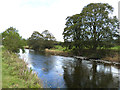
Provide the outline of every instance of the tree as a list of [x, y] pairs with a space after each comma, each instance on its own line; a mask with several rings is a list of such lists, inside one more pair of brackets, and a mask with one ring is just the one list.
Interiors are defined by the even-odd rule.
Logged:
[[34, 49], [36, 51], [44, 50], [46, 48], [52, 48], [54, 44], [55, 37], [47, 30], [43, 31], [41, 35], [40, 33], [36, 31], [35, 30], [31, 36], [28, 40], [28, 45]]
[[112, 42], [116, 45], [114, 46], [120, 45], [120, 35]]
[[21, 39], [23, 40], [23, 43], [26, 47], [27, 45], [27, 40], [25, 39]]
[[42, 32], [43, 38], [44, 36], [45, 43], [44, 44], [45, 48], [48, 48], [49, 49], [53, 47], [54, 45], [54, 41], [56, 40], [53, 34], [51, 33], [47, 30], [46, 30]]
[[10, 51], [18, 53], [20, 48], [21, 50], [22, 48], [23, 53], [24, 51], [24, 47], [23, 49], [24, 44], [21, 36], [19, 34], [17, 29], [16, 31], [16, 28], [11, 27], [9, 28], [5, 31], [2, 33], [2, 43], [6, 48], [7, 49]]
[[43, 36], [45, 40], [50, 40], [55, 41], [56, 40], [53, 34], [51, 33], [47, 30], [46, 30], [41, 33]]
[[28, 45], [34, 49], [34, 50], [38, 51], [44, 49], [44, 39], [43, 35], [36, 31], [34, 31], [30, 38], [28, 40]]
[[[65, 43], [66, 42], [72, 42], [71, 46], [75, 46], [76, 49], [90, 48], [91, 49], [96, 50], [98, 46], [99, 47], [111, 47], [111, 41], [115, 39], [114, 38], [119, 36], [118, 33], [117, 29], [118, 25], [118, 21], [116, 17], [111, 15], [113, 11], [113, 7], [108, 4], [104, 3], [91, 3], [86, 6], [85, 6], [80, 14], [75, 14], [77, 15], [70, 16], [66, 18], [67, 22], [66, 21], [66, 26], [63, 33]], [[105, 43], [106, 42], [108, 43]]]
[[66, 18], [67, 21], [65, 25], [66, 25], [66, 26], [63, 33], [65, 45], [66, 46], [70, 49], [70, 48], [75, 46], [76, 49], [80, 49], [84, 47], [83, 39], [84, 41], [83, 37], [84, 39], [84, 35], [81, 34], [83, 34], [81, 28], [80, 27], [82, 26], [81, 19], [81, 15], [79, 14], [75, 14], [77, 15], [70, 16]]

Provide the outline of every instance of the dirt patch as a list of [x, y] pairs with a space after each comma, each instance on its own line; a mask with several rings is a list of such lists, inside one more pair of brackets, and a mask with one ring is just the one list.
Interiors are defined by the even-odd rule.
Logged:
[[101, 59], [106, 60], [114, 62], [120, 62], [120, 54], [118, 53], [117, 53], [113, 56], [105, 56], [107, 57]]

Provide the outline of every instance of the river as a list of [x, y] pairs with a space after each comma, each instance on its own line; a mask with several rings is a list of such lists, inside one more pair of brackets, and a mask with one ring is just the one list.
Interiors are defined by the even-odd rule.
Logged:
[[25, 59], [23, 60], [28, 64], [28, 68], [34, 69], [33, 70], [38, 76], [42, 81], [44, 89], [45, 88], [117, 88], [119, 87], [120, 89], [120, 67], [118, 67], [106, 64], [103, 64], [91, 61], [82, 60], [78, 60], [72, 57], [68, 57], [51, 55], [47, 55], [38, 53], [33, 51], [34, 50], [25, 49], [25, 53], [21, 53], [23, 52], [21, 50], [19, 54], [21, 59]]

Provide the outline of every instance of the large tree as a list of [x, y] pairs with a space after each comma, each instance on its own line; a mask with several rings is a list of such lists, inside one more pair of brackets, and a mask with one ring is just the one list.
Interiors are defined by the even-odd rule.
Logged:
[[44, 46], [44, 47], [49, 49], [53, 47], [54, 45], [54, 41], [56, 40], [53, 34], [51, 33], [47, 30], [46, 30], [41, 33], [43, 36], [45, 41]]
[[44, 50], [46, 48], [52, 48], [55, 40], [55, 37], [47, 30], [43, 31], [41, 34], [37, 31], [34, 31], [30, 38], [28, 40], [28, 45], [31, 47], [36, 51]]
[[79, 49], [84, 48], [91, 48], [95, 50], [98, 48], [96, 47], [109, 47], [111, 46], [111, 42], [115, 37], [119, 36], [117, 31], [118, 21], [116, 17], [114, 16], [112, 16], [113, 8], [113, 7], [108, 4], [104, 3], [91, 3], [86, 6], [85, 6], [80, 14], [78, 14], [71, 16], [67, 17], [66, 27], [65, 28], [63, 34], [65, 43], [66, 42], [71, 42], [71, 46], [72, 45]]
[[55, 41], [56, 40], [53, 34], [48, 31], [49, 30], [45, 30], [40, 34], [42, 34], [45, 40], [50, 40]]
[[18, 30], [16, 30], [16, 28], [11, 27], [9, 28], [5, 31], [2, 33], [2, 43], [6, 48], [7, 49], [10, 51], [18, 53], [20, 48], [21, 50], [22, 48], [23, 53], [24, 51], [23, 45], [24, 47], [24, 45], [22, 37], [19, 35]]
[[39, 31], [34, 31], [30, 38], [28, 40], [28, 45], [34, 49], [34, 50], [38, 51], [44, 49], [44, 39], [43, 35], [38, 32]]

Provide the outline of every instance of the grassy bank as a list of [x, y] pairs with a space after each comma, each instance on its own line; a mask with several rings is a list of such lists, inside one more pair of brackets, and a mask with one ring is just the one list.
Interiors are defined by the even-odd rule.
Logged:
[[[66, 47], [62, 47], [61, 45], [55, 45], [54, 48], [53, 48], [49, 50], [61, 51], [66, 51]], [[113, 50], [120, 50], [120, 46], [113, 46], [115, 47], [108, 48], [106, 49]], [[67, 51], [72, 51], [68, 49]], [[99, 48], [96, 49], [99, 50]], [[104, 47], [103, 49], [105, 49]]]
[[55, 45], [54, 48], [53, 48], [49, 50], [61, 51], [65, 51], [66, 49], [67, 48], [60, 46], [62, 45]]
[[120, 62], [120, 54], [119, 53], [115, 53], [117, 54], [114, 54], [114, 56], [107, 56], [103, 58], [102, 59], [102, 60], [106, 60], [114, 62]]
[[32, 70], [28, 70], [28, 69], [25, 62], [23, 60], [19, 59], [17, 55], [13, 53], [11, 53], [3, 49], [2, 54], [2, 88], [42, 88], [42, 84], [40, 80], [37, 76], [37, 75], [32, 73]]
[[73, 56], [72, 52], [59, 50], [53, 49], [45, 49], [45, 53], [48, 54], [54, 55], [67, 56], [65, 57], [69, 56]]
[[120, 46], [110, 47], [112, 48], [106, 49], [98, 49], [95, 51], [87, 49], [84, 49], [79, 51], [77, 50], [78, 51], [73, 50], [75, 51], [67, 50], [68, 51], [65, 50], [66, 48], [59, 45], [56, 45], [55, 47], [51, 49], [47, 49], [46, 52], [52, 54], [52, 55], [56, 55], [71, 56], [76, 55], [80, 56], [84, 56], [90, 58], [95, 58], [93, 59], [98, 58], [105, 60], [111, 61], [120, 62], [120, 57], [119, 59], [120, 55]]

